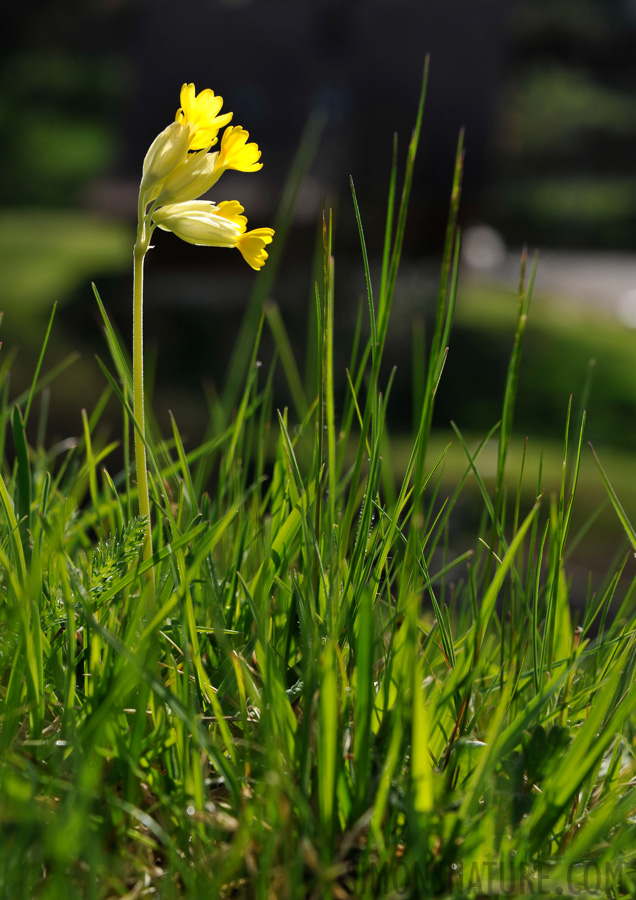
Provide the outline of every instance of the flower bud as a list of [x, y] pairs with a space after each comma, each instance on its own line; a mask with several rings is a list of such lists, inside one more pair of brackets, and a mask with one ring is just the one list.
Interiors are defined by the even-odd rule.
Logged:
[[160, 206], [193, 200], [207, 192], [218, 179], [221, 173], [215, 168], [218, 152], [210, 153], [202, 151], [194, 154], [189, 154], [183, 162], [175, 168], [163, 182], [157, 200], [157, 205]]
[[190, 135], [190, 126], [174, 122], [158, 135], [151, 145], [144, 160], [141, 187], [142, 192], [148, 191], [155, 187], [162, 181], [181, 163], [187, 158]]
[[246, 218], [236, 214], [230, 219], [219, 214], [220, 207], [208, 201], [195, 201], [164, 205], [153, 212], [153, 219], [160, 229], [172, 232], [186, 242], [202, 246], [235, 247], [238, 237], [245, 228]]

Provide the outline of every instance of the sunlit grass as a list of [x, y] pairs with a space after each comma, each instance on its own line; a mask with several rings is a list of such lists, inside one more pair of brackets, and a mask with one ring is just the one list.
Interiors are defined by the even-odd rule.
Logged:
[[[0, 388], [0, 539], [0, 883], [4, 897], [328, 897], [521, 895], [539, 884], [551, 894], [590, 894], [590, 884], [616, 897], [634, 892], [634, 671], [636, 665], [633, 530], [614, 492], [613, 461], [601, 451], [604, 475], [588, 455], [580, 396], [564, 401], [561, 446], [549, 445], [541, 460], [531, 434], [525, 456], [512, 432], [532, 293], [533, 266], [525, 260], [509, 332], [510, 347], [496, 417], [468, 435], [457, 422], [447, 441], [432, 429], [434, 409], [450, 358], [460, 249], [457, 223], [463, 156], [458, 149], [441, 277], [425, 353], [414, 368], [417, 405], [408, 447], [387, 433], [393, 376], [383, 377], [392, 308], [423, 108], [407, 153], [404, 189], [398, 189], [397, 156], [391, 171], [386, 236], [364, 234], [364, 198], [354, 196], [368, 293], [347, 363], [348, 395], [336, 405], [334, 359], [338, 289], [331, 217], [322, 224], [323, 264], [311, 309], [315, 345], [307, 367], [298, 359], [275, 307], [261, 308], [282, 250], [274, 249], [248, 312], [225, 388], [211, 405], [207, 438], [196, 448], [183, 443], [177, 409], [169, 435], [148, 426], [146, 443], [153, 527], [153, 556], [142, 560], [145, 523], [136, 517], [137, 489], [130, 463], [133, 423], [130, 363], [98, 295], [106, 343], [103, 397], [83, 418], [83, 436], [73, 446], [44, 444], [39, 378], [14, 405]], [[599, 524], [599, 507], [623, 524], [615, 536], [615, 559], [573, 612], [570, 556]], [[108, 398], [119, 400], [125, 465], [112, 468], [115, 443], [102, 446], [95, 437]], [[300, 153], [275, 228], [284, 235], [311, 151], [309, 139]], [[277, 410], [273, 391], [274, 365], [282, 366], [294, 406]], [[273, 335], [278, 357], [268, 371], [257, 363], [264, 328]], [[373, 283], [367, 265], [367, 244], [383, 249], [380, 279]], [[594, 499], [582, 517], [577, 492], [585, 480]]]

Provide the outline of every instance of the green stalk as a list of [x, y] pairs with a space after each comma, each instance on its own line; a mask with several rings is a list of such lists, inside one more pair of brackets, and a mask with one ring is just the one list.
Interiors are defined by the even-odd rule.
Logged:
[[[143, 281], [144, 261], [149, 245], [151, 231], [148, 227], [148, 218], [145, 213], [145, 202], [140, 194], [138, 214], [139, 222], [136, 242], [134, 248], [133, 293], [133, 409], [136, 422], [135, 437], [135, 454], [138, 489], [139, 513], [146, 521], [146, 533], [143, 548], [144, 562], [152, 558], [152, 528], [151, 524], [148, 479], [145, 442], [145, 420], [143, 366]], [[152, 569], [149, 569], [150, 580], [153, 581]], [[149, 598], [149, 605], [154, 602]]]

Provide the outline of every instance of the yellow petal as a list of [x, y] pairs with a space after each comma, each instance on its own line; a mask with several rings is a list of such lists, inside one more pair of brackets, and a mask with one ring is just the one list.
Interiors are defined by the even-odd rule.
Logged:
[[256, 142], [247, 143], [250, 134], [240, 126], [229, 126], [223, 134], [219, 156], [219, 165], [226, 169], [232, 169], [245, 172], [254, 172], [262, 168], [262, 163], [259, 163], [261, 153]]
[[219, 115], [223, 102], [222, 97], [216, 96], [211, 89], [204, 89], [197, 96], [194, 83], [182, 85], [180, 97], [181, 106], [177, 111], [175, 121], [183, 123], [189, 123], [193, 129], [189, 150], [198, 150], [208, 148], [216, 143], [218, 131], [230, 122], [233, 114], [229, 113]]
[[238, 236], [236, 244], [246, 262], [257, 271], [264, 266], [265, 262], [268, 257], [268, 253], [264, 249], [267, 244], [271, 243], [274, 234], [274, 230], [270, 228], [259, 228], [245, 233]]
[[247, 218], [242, 215], [244, 208], [236, 201], [222, 201], [217, 207], [215, 214], [227, 219], [235, 224], [239, 229], [241, 234], [245, 232], [247, 224]]

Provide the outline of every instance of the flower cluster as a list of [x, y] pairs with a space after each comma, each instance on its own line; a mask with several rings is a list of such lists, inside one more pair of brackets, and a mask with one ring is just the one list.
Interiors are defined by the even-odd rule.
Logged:
[[[180, 97], [181, 105], [173, 122], [153, 140], [144, 161], [139, 203], [140, 241], [147, 246], [154, 226], [172, 232], [185, 241], [199, 245], [238, 248], [249, 265], [257, 271], [264, 265], [268, 255], [265, 249], [275, 233], [270, 227], [246, 231], [247, 220], [238, 201], [228, 201], [218, 204], [198, 199], [212, 187], [226, 170], [232, 169], [244, 172], [256, 172], [262, 167], [260, 150], [255, 142], [248, 142], [249, 133], [240, 126], [229, 126], [233, 113], [219, 114], [224, 100], [208, 89], [196, 94], [194, 84], [183, 84]], [[218, 133], [225, 127], [219, 147], [211, 152], [218, 143]]]

